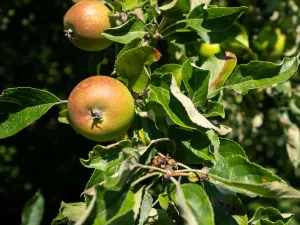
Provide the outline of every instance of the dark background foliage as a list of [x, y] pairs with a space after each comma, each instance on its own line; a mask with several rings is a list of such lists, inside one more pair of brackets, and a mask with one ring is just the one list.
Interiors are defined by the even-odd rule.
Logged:
[[[45, 212], [43, 224], [49, 224], [56, 215], [61, 201], [69, 202], [80, 201], [80, 195], [92, 171], [83, 167], [79, 162], [79, 158], [86, 158], [88, 151], [92, 149], [94, 143], [76, 134], [69, 126], [58, 123], [57, 118], [60, 108], [55, 107], [39, 120], [14, 136], [0, 141], [0, 220], [4, 224], [20, 224], [22, 207], [29, 198], [39, 189], [45, 197]], [[71, 1], [56, 0], [52, 1], [22, 0], [11, 1], [3, 0], [0, 6], [0, 91], [11, 87], [28, 86], [48, 90], [62, 99], [67, 99], [69, 93], [78, 82], [87, 77], [96, 73], [97, 64], [105, 53], [88, 53], [80, 50], [71, 45], [64, 35], [62, 22], [63, 16], [72, 3]], [[285, 142], [276, 112], [277, 104], [266, 93], [253, 91], [249, 95], [239, 98], [230, 92], [226, 98], [230, 104], [236, 105], [236, 109], [231, 108], [226, 111], [228, 118], [226, 122], [237, 131], [233, 136], [246, 150], [250, 159], [268, 168], [273, 168], [276, 173], [286, 179], [290, 184], [299, 189], [299, 183], [300, 171], [295, 171], [289, 161], [285, 148]], [[268, 5], [268, 1], [240, 1], [217, 1], [218, 4], [229, 6], [244, 5], [257, 8], [250, 16], [243, 15], [239, 21], [247, 27], [250, 36], [269, 23], [264, 18], [269, 16], [273, 9]], [[264, 116], [263, 125], [258, 132], [253, 132], [251, 121], [258, 112], [262, 112]], [[283, 211], [290, 212], [290, 208], [293, 207], [294, 212], [300, 212], [299, 208], [293, 206], [293, 201], [284, 201], [278, 202], [274, 200], [274, 207], [276, 203]], [[255, 210], [258, 200], [264, 205], [266, 200], [259, 199], [248, 204], [248, 209]], [[101, 69], [101, 74], [109, 74], [113, 71], [109, 65]], [[249, 104], [256, 106], [249, 110]], [[274, 6], [281, 1], [273, 1]], [[242, 116], [243, 120], [238, 120], [238, 116]], [[244, 134], [242, 139], [238, 134]], [[162, 52], [167, 52], [163, 49], [158, 50]], [[257, 4], [251, 6], [251, 2]], [[108, 62], [114, 64], [113, 60]], [[252, 199], [244, 199], [248, 201]]]

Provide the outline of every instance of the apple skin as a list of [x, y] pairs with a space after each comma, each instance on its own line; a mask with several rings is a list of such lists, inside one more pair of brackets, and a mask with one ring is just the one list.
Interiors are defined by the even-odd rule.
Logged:
[[66, 33], [66, 35], [73, 44], [80, 49], [88, 51], [99, 51], [105, 49], [111, 45], [113, 42], [105, 38], [102, 34], [103, 31], [111, 27], [109, 16], [110, 10], [102, 3], [96, 0], [82, 0], [71, 7], [67, 12], [64, 17], [63, 24], [64, 22], [64, 30]]
[[213, 44], [211, 44], [203, 42], [200, 45], [199, 50], [199, 54], [202, 56], [206, 57], [210, 57], [220, 52], [221, 51], [221, 47], [219, 43]]
[[68, 119], [70, 124], [76, 132], [89, 139], [100, 142], [103, 142], [115, 140], [124, 135], [132, 123], [134, 116], [134, 103], [132, 95], [124, 84], [113, 78], [101, 75], [97, 75], [88, 78], [80, 82], [72, 91], [68, 99], [67, 110], [68, 108]]

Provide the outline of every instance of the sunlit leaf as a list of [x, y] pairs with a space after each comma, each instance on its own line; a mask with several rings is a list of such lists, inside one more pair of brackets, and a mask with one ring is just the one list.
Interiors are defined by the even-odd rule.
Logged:
[[5, 138], [11, 136], [15, 134], [32, 123], [46, 113], [52, 106], [63, 103], [59, 98], [49, 92], [43, 90], [27, 87], [21, 87], [17, 88], [12, 88], [4, 90], [0, 98], [0, 139]]

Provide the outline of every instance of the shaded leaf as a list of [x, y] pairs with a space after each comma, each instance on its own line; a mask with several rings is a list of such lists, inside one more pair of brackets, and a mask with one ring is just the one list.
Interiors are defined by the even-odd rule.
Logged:
[[196, 66], [192, 60], [193, 59], [187, 59], [182, 66], [182, 75], [184, 84], [188, 92], [190, 98], [195, 106], [198, 107], [206, 103], [207, 99], [208, 89], [208, 85], [210, 77], [210, 72], [207, 70], [203, 70]]
[[183, 14], [187, 13], [189, 10], [190, 4], [189, 0], [173, 0], [169, 3], [164, 5], [159, 7], [159, 8], [162, 12], [162, 14], [164, 14], [168, 16], [168, 17], [175, 18], [179, 18], [183, 17]]
[[203, 115], [206, 117], [211, 117], [222, 116], [220, 117], [225, 118], [225, 112], [224, 105], [222, 103], [214, 101], [208, 100], [206, 104], [206, 105], [203, 106], [202, 109], [204, 111]]
[[149, 214], [147, 221], [143, 224], [146, 225], [162, 224], [165, 225], [175, 225], [175, 224], [169, 216], [167, 212], [165, 210], [152, 208]]
[[207, 136], [199, 131], [195, 131], [191, 132], [180, 129], [174, 128], [173, 127], [170, 131], [169, 136], [171, 138], [176, 142], [176, 146], [178, 150], [174, 153], [174, 158], [179, 160], [180, 162], [190, 164], [201, 164], [207, 161], [214, 162], [215, 162], [215, 158], [212, 152], [210, 152], [210, 147], [211, 143]]
[[53, 106], [58, 104], [63, 103], [59, 98], [49, 92], [42, 90], [33, 88], [25, 87], [21, 87], [17, 88], [11, 88], [4, 90], [0, 98], [0, 139], [5, 138], [11, 136], [15, 134], [32, 123], [43, 115]]
[[37, 225], [41, 224], [43, 218], [44, 210], [44, 199], [41, 193], [39, 191], [24, 205], [22, 215], [22, 220], [21, 225]]
[[182, 65], [178, 64], [166, 64], [162, 66], [154, 71], [151, 76], [152, 82], [155, 83], [159, 84], [162, 82], [170, 83], [171, 79], [170, 75], [169, 78], [170, 80], [162, 80], [165, 74], [172, 74], [176, 81], [178, 86], [180, 87], [182, 80]]
[[153, 199], [151, 195], [147, 190], [144, 193], [140, 209], [139, 220], [138, 225], [143, 225], [148, 218], [152, 208]]

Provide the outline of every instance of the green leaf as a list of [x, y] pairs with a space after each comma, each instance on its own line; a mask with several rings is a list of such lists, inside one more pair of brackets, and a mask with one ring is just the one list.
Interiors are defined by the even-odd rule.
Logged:
[[165, 193], [161, 193], [160, 195], [159, 193], [158, 199], [159, 203], [162, 208], [166, 210], [168, 209], [170, 204], [172, 204], [173, 201], [172, 200], [169, 195], [170, 194]]
[[186, 22], [186, 26], [191, 28], [199, 33], [203, 32], [203, 31], [207, 32], [208, 31], [223, 32], [232, 26], [236, 19], [241, 16], [242, 12], [243, 14], [247, 8], [248, 7], [215, 7], [204, 9], [203, 10], [203, 5], [199, 5], [193, 9], [190, 13], [185, 21]]
[[131, 82], [135, 84], [132, 84], [132, 90], [136, 93], [142, 93], [147, 87], [150, 80], [149, 74], [147, 69], [144, 67], [139, 77], [133, 82]]
[[153, 224], [162, 225], [175, 225], [175, 224], [169, 216], [167, 212], [165, 210], [152, 208], [149, 214], [149, 216], [147, 220], [144, 224], [145, 225], [155, 225]]
[[55, 225], [68, 224], [69, 220], [68, 222], [68, 218], [59, 213], [56, 217], [52, 220], [51, 225]]
[[188, 12], [190, 8], [190, 1], [188, 0], [173, 0], [169, 3], [164, 5], [159, 7], [159, 8], [162, 12], [162, 14], [166, 15], [171, 18], [182, 18], [184, 14]]
[[39, 191], [24, 205], [22, 215], [22, 220], [21, 225], [37, 225], [41, 224], [43, 218], [44, 210], [44, 199], [41, 193]]
[[143, 198], [140, 209], [139, 220], [138, 225], [143, 225], [148, 218], [152, 208], [153, 199], [152, 197], [147, 190], [146, 190], [143, 196]]
[[20, 87], [18, 88], [11, 88], [4, 90], [0, 98], [0, 139], [5, 138], [11, 136], [15, 134], [32, 123], [43, 115], [54, 105], [64, 103], [54, 95], [46, 91], [38, 89], [26, 87]]
[[60, 213], [62, 215], [65, 217], [67, 217], [69, 221], [74, 221], [74, 222], [78, 220], [83, 214], [86, 209], [86, 204], [83, 202], [73, 203], [69, 203], [61, 202]]
[[171, 138], [176, 142], [176, 146], [177, 150], [174, 154], [174, 158], [180, 160], [180, 162], [190, 164], [201, 164], [207, 161], [214, 162], [215, 162], [215, 158], [212, 152], [210, 152], [210, 147], [211, 143], [207, 136], [199, 131], [195, 131], [191, 132], [180, 129], [174, 128], [173, 127], [170, 131], [169, 136]]
[[208, 100], [206, 104], [206, 105], [203, 106], [202, 109], [204, 112], [203, 114], [206, 118], [211, 117], [222, 116], [220, 117], [225, 118], [225, 112], [224, 105], [222, 103], [214, 101]]
[[208, 58], [201, 67], [201, 69], [210, 71], [211, 75], [210, 77], [209, 84], [208, 94], [209, 98], [213, 97], [219, 92], [230, 75], [234, 69], [237, 63], [237, 59], [235, 55], [234, 54], [229, 52], [224, 52], [226, 53], [219, 53], [215, 55]]
[[175, 202], [178, 207], [180, 211], [180, 215], [185, 219], [185, 224], [192, 225], [202, 225], [200, 224], [214, 225], [214, 216], [212, 206], [210, 200], [201, 186], [196, 184], [184, 184], [180, 185], [176, 185], [176, 189]]
[[119, 52], [117, 57], [118, 57], [127, 51], [128, 51], [135, 48], [142, 46], [143, 39], [141, 38], [136, 38], [132, 40], [124, 46], [120, 52]]
[[247, 157], [243, 148], [237, 143], [232, 140], [229, 140], [224, 138], [220, 138], [220, 146], [217, 152], [215, 155], [217, 159], [217, 160], [228, 157], [232, 156], [239, 155], [243, 157], [247, 158]]
[[258, 208], [253, 217], [249, 222], [250, 222], [250, 225], [256, 225], [254, 224], [260, 225], [258, 224], [265, 225], [280, 224], [284, 225], [288, 225], [291, 220], [293, 216], [293, 214], [281, 214], [278, 209], [276, 209], [271, 207], [267, 207], [265, 208], [261, 207], [259, 208]]
[[206, 103], [207, 99], [208, 89], [208, 85], [210, 77], [210, 72], [207, 70], [203, 70], [196, 66], [192, 59], [187, 59], [184, 63], [182, 67], [182, 71], [183, 81], [186, 88], [188, 92], [190, 98], [195, 106], [198, 107]]
[[93, 187], [98, 184], [104, 181], [104, 172], [100, 170], [94, 169], [94, 171], [87, 184], [86, 184], [84, 193], [85, 201], [87, 204], [87, 206], [90, 202], [90, 196], [94, 194], [95, 189]]
[[249, 46], [249, 38], [247, 33], [243, 27], [237, 23], [236, 23], [224, 33], [221, 33], [223, 38], [222, 39], [221, 45], [224, 50], [232, 52], [236, 54], [242, 54], [244, 51], [242, 50], [247, 50], [245, 51], [250, 53], [252, 52], [252, 51]]
[[130, 19], [125, 23], [117, 27], [106, 29], [102, 34], [108, 39], [122, 44], [126, 44], [136, 38], [143, 38], [146, 33], [145, 28], [145, 24], [140, 20], [136, 18], [131, 18], [133, 19]]
[[149, 102], [154, 102], [158, 103], [163, 106], [163, 107], [173, 122], [178, 125], [184, 128], [190, 129], [196, 129], [203, 128], [212, 129], [216, 130], [222, 134], [228, 133], [228, 130], [223, 130], [218, 128], [212, 124], [202, 115], [198, 111], [192, 102], [188, 97], [181, 93], [179, 88], [177, 85], [175, 78], [172, 77], [170, 90], [168, 86], [164, 85], [157, 87], [153, 85], [150, 85], [150, 93]]
[[211, 31], [215, 31], [222, 32], [226, 30], [230, 27], [232, 26], [236, 19], [240, 17], [247, 9], [247, 7], [243, 6], [239, 7], [213, 7], [205, 9], [204, 10], [204, 20], [202, 24], [203, 28], [204, 28]]
[[179, 88], [176, 84], [176, 82], [174, 78], [173, 78], [171, 83], [170, 90], [172, 94], [182, 105], [184, 107], [187, 114], [189, 118], [192, 122], [194, 127], [200, 127], [208, 129], [212, 129], [219, 132], [219, 133], [223, 135], [227, 134], [231, 130], [224, 128], [226, 127], [220, 128], [219, 128], [215, 126], [201, 114], [199, 112], [196, 108], [192, 102], [188, 97], [181, 93]]
[[[154, 83], [161, 84], [159, 83], [164, 82], [169, 83], [167, 82], [171, 80], [162, 80], [164, 76], [170, 74], [170, 72], [175, 79], [178, 86], [179, 87], [180, 87], [182, 80], [182, 65], [178, 64], [166, 64], [162, 66], [154, 71], [151, 76], [152, 82]], [[171, 79], [170, 75], [169, 78]]]
[[128, 148], [132, 148], [132, 143], [129, 141], [124, 140], [111, 145], [106, 146], [98, 145], [95, 146], [92, 151], [89, 152], [89, 159], [85, 160], [84, 159], [80, 159], [80, 161], [85, 167], [89, 168], [93, 168], [101, 171], [105, 171], [106, 174], [109, 175], [113, 174], [120, 166], [121, 164], [125, 159], [129, 155], [123, 154], [125, 153], [121, 150]]
[[145, 64], [157, 61], [160, 58], [161, 54], [155, 49], [149, 46], [142, 46], [127, 51], [120, 55], [118, 57], [115, 64], [115, 70], [119, 76], [135, 81], [140, 76], [143, 71]]
[[68, 117], [68, 113], [67, 109], [64, 109], [60, 111], [59, 114], [58, 120], [60, 123], [69, 124]]
[[129, 181], [131, 177], [133, 177], [135, 173], [134, 170], [136, 169], [136, 165], [139, 161], [140, 156], [138, 150], [134, 151], [131, 149], [123, 149], [123, 152], [128, 155], [129, 155], [122, 163], [119, 170], [112, 176], [106, 176], [104, 186], [108, 189], [119, 189], [123, 187]]
[[96, 194], [93, 198], [90, 204], [84, 213], [78, 221], [74, 224], [76, 225], [91, 224], [95, 225], [99, 225], [118, 224], [113, 222], [120, 220], [125, 217], [128, 219], [127, 221], [123, 219], [123, 223], [128, 224], [133, 224], [133, 212], [132, 210], [135, 204], [134, 199], [134, 195], [131, 191], [124, 189], [117, 191], [109, 190], [104, 188], [100, 186], [96, 186]]
[[272, 173], [268, 170], [256, 164], [251, 162], [243, 156], [239, 155], [235, 155], [220, 159], [219, 159], [215, 165], [210, 171], [208, 175], [211, 182], [217, 184], [223, 185], [231, 190], [235, 192], [240, 193], [247, 195], [251, 197], [260, 196], [274, 198], [300, 198], [300, 191], [296, 190], [289, 186], [280, 178]]
[[147, 109], [148, 107], [150, 111], [147, 114], [152, 121], [154, 122], [157, 129], [162, 131], [166, 137], [168, 135], [169, 125], [168, 125], [166, 117], [167, 115], [164, 109], [161, 105], [157, 103], [152, 101], [147, 103]]
[[227, 83], [226, 83], [225, 87], [232, 89], [241, 94], [247, 94], [249, 90], [254, 89], [270, 86], [274, 84], [281, 83], [287, 80], [297, 71], [299, 63], [298, 56], [288, 58], [286, 56], [280, 64], [276, 64], [271, 62], [257, 61], [252, 61], [247, 64], [243, 64], [238, 66], [233, 73], [229, 78]]
[[139, 1], [137, 0], [119, 0], [122, 4], [123, 5], [123, 9], [121, 10], [125, 11], [130, 10], [136, 8], [136, 4], [137, 5]]
[[204, 187], [207, 194], [210, 198], [213, 203], [214, 213], [215, 215], [216, 225], [248, 225], [248, 220], [245, 208], [244, 208], [242, 203], [238, 196], [227, 188], [219, 185], [213, 184], [207, 181], [204, 181]]

